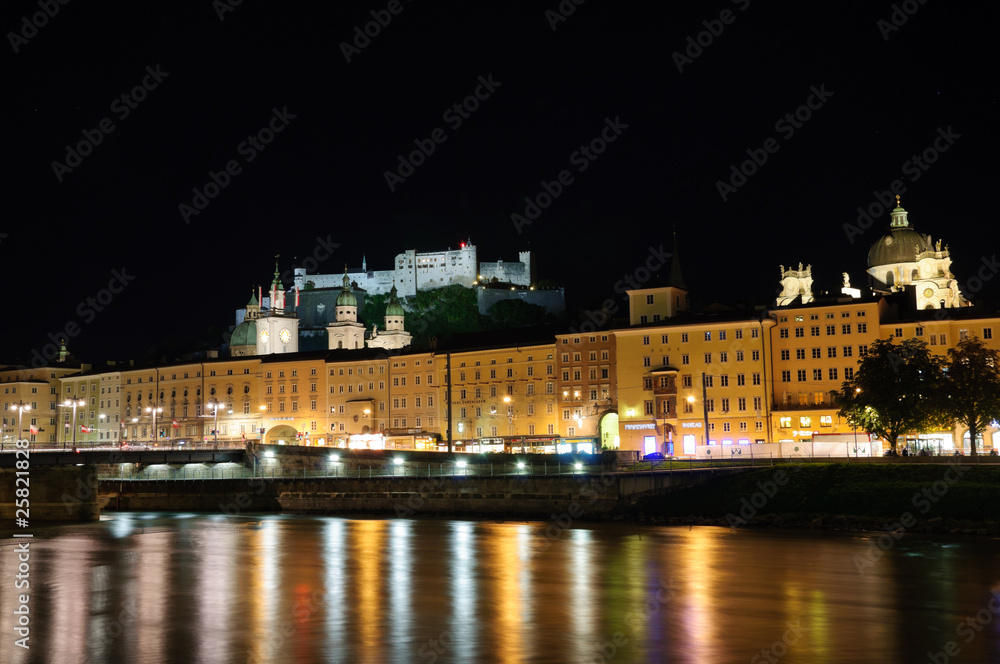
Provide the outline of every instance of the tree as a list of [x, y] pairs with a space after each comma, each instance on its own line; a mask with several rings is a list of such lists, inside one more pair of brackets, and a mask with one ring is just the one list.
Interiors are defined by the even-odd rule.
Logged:
[[839, 413], [850, 424], [889, 441], [891, 448], [895, 453], [898, 438], [908, 432], [929, 430], [945, 419], [935, 404], [942, 380], [942, 360], [931, 353], [924, 342], [916, 339], [908, 339], [897, 345], [890, 338], [872, 341], [852, 379], [843, 383], [841, 391], [832, 393], [841, 407]]
[[940, 407], [949, 418], [967, 427], [969, 433], [972, 455], [977, 455], [976, 438], [995, 420], [1000, 420], [1000, 353], [987, 347], [978, 337], [969, 337], [960, 341], [957, 346], [948, 350], [947, 365], [941, 387]]

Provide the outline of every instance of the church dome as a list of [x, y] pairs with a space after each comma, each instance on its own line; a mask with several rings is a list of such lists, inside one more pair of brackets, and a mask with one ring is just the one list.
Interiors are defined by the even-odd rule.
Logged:
[[929, 237], [921, 235], [908, 225], [907, 212], [898, 204], [893, 211], [889, 232], [878, 239], [872, 246], [868, 255], [868, 267], [904, 263], [911, 263], [915, 262], [917, 254], [927, 251], [933, 251]]
[[395, 316], [401, 317], [405, 315], [405, 312], [397, 297], [397, 290], [393, 284], [390, 294], [389, 302], [386, 308], [385, 317]]
[[256, 345], [257, 331], [257, 325], [255, 320], [246, 320], [235, 327], [231, 336], [230, 343], [230, 347], [241, 346], [247, 346]]
[[336, 306], [344, 306], [357, 307], [357, 300], [352, 291], [350, 280], [347, 274], [345, 273], [343, 280], [342, 292], [338, 296], [336, 302]]

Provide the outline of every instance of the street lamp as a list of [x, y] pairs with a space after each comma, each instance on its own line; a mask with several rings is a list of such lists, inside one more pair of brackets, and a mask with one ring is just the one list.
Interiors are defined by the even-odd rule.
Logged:
[[205, 405], [209, 408], [212, 408], [214, 411], [214, 423], [213, 428], [214, 446], [217, 450], [218, 444], [218, 410], [221, 404], [217, 403], [210, 403]]
[[[73, 411], [71, 428], [73, 432], [73, 450], [75, 453], [77, 447], [76, 440], [77, 429], [76, 422], [76, 413], [77, 407], [86, 405], [86, 401], [82, 399], [78, 400], [66, 400], [63, 405], [67, 407], [72, 407]], [[64, 437], [64, 445], [63, 450], [66, 446], [65, 435]]]
[[157, 414], [163, 411], [163, 407], [146, 407], [146, 413], [152, 413], [152, 421], [153, 433], [152, 431], [154, 445], [158, 443], [158, 432], [156, 426], [156, 422]]
[[14, 442], [16, 447], [17, 441], [21, 438], [22, 428], [22, 415], [24, 411], [30, 411], [30, 405], [24, 402], [18, 402], [13, 404], [13, 408], [18, 411], [18, 429], [15, 436]]
[[[857, 458], [858, 454], [858, 450], [857, 429], [857, 423], [855, 418], [853, 427], [854, 429], [854, 446], [855, 444], [854, 450]], [[856, 397], [861, 391], [861, 387], [857, 387], [855, 393]]]

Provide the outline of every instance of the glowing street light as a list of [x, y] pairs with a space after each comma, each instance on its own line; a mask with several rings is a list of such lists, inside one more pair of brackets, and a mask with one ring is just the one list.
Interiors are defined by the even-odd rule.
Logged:
[[146, 412], [152, 414], [152, 427], [153, 443], [157, 445], [159, 437], [156, 424], [157, 414], [163, 411], [163, 407], [146, 407]]
[[[81, 407], [87, 404], [83, 398], [78, 400], [66, 400], [62, 405], [66, 407], [72, 407], [73, 411], [71, 428], [73, 432], [73, 451], [76, 452], [76, 436], [77, 432], [76, 417], [76, 411], [78, 406]], [[64, 436], [64, 444], [63, 449], [66, 448], [65, 434]]]

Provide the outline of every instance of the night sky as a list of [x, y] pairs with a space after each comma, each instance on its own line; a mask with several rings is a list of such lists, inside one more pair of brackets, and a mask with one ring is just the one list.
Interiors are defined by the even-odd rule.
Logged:
[[[905, 2], [767, 3], [751, 0], [698, 3], [543, 2], [445, 3], [429, 1], [292, 3], [245, 0], [234, 7], [225, 2], [57, 3], [15, 1], [4, 4], [7, 209], [0, 226], [0, 263], [6, 289], [3, 360], [23, 358], [71, 325], [70, 349], [83, 361], [143, 356], [149, 346], [171, 338], [195, 340], [212, 324], [225, 329], [256, 283], [267, 285], [278, 253], [285, 271], [294, 257], [318, 256], [322, 273], [360, 266], [364, 254], [370, 268], [389, 269], [394, 255], [408, 248], [441, 251], [471, 237], [483, 260], [517, 260], [517, 250], [534, 250], [539, 276], [565, 284], [570, 308], [593, 308], [616, 293], [616, 282], [635, 271], [677, 231], [685, 278], [696, 302], [770, 302], [777, 290], [778, 264], [812, 263], [816, 290], [839, 290], [843, 270], [862, 285], [868, 247], [889, 223], [888, 209], [853, 239], [843, 229], [898, 179], [913, 226], [950, 246], [960, 285], [995, 251], [997, 2]], [[564, 170], [562, 192], [527, 225], [511, 221]], [[384, 175], [435, 135], [434, 151], [392, 188]], [[718, 190], [750, 155], [766, 161], [731, 190]], [[99, 307], [86, 304], [108, 287], [118, 270], [128, 283]], [[222, 184], [200, 211], [194, 189], [204, 192], [213, 172]], [[603, 133], [615, 139], [589, 157], [578, 151]], [[970, 298], [991, 298], [995, 282]], [[281, 131], [250, 141], [270, 124]], [[934, 164], [912, 163], [928, 150]]]

